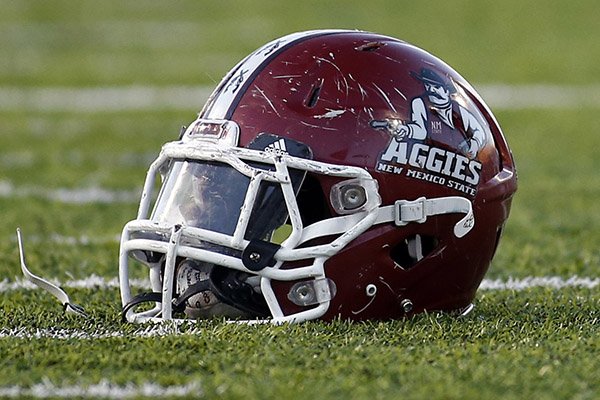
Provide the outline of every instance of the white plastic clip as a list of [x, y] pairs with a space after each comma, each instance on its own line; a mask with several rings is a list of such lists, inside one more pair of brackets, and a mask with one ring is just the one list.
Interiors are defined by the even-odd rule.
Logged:
[[395, 206], [394, 221], [397, 226], [404, 226], [411, 222], [424, 223], [430, 213], [427, 212], [427, 200], [425, 197], [421, 197], [413, 201], [405, 200], [399, 200], [395, 202]]
[[412, 201], [406, 200], [397, 200], [393, 207], [394, 221], [397, 226], [404, 226], [411, 222], [424, 223], [430, 216], [454, 213], [463, 213], [466, 215], [455, 224], [454, 231], [455, 236], [459, 238], [465, 236], [473, 228], [475, 221], [471, 201], [465, 198], [457, 196], [444, 197], [428, 199], [422, 197]]
[[22, 271], [25, 277], [31, 282], [37, 286], [45, 290], [58, 299], [62, 304], [66, 312], [85, 317], [87, 317], [87, 315], [82, 307], [72, 302], [66, 292], [56, 285], [30, 272], [26, 265], [25, 254], [21, 232], [19, 228], [17, 230], [17, 239], [19, 248], [20, 262]]

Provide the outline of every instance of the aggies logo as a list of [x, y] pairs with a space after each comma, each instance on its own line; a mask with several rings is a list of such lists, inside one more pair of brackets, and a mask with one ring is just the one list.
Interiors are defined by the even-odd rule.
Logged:
[[278, 156], [287, 155], [289, 154], [287, 150], [286, 144], [284, 139], [282, 138], [265, 147], [264, 151]]
[[[374, 120], [370, 122], [371, 127], [387, 131], [391, 137], [386, 149], [380, 154], [376, 167], [378, 171], [398, 174], [448, 187], [472, 196], [476, 194], [483, 166], [478, 159], [478, 153], [490, 140], [491, 135], [488, 124], [471, 111], [475, 109], [450, 78], [442, 76], [430, 69], [424, 68], [418, 73], [411, 71], [410, 75], [423, 84], [424, 93], [411, 99], [409, 120], [396, 119]], [[452, 138], [459, 145], [446, 149], [433, 146], [427, 139], [432, 136]]]

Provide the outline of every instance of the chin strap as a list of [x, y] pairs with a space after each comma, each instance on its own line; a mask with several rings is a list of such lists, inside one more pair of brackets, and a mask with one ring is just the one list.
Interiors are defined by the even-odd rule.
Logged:
[[[201, 292], [209, 291], [215, 295], [222, 303], [253, 316], [267, 316], [266, 306], [260, 295], [256, 294], [250, 286], [236, 279], [235, 275], [224, 269], [215, 269], [211, 272], [211, 276], [218, 272], [219, 276], [204, 280], [198, 281], [186, 288], [178, 297], [174, 297], [172, 301], [172, 308], [173, 312], [178, 313], [184, 312], [187, 306], [186, 302], [193, 296]], [[148, 303], [162, 303], [162, 293], [154, 292], [145, 292], [135, 296], [122, 308], [122, 320], [127, 323], [127, 316], [128, 312], [141, 304]], [[221, 285], [215, 285], [215, 281], [221, 282]]]
[[37, 286], [45, 290], [58, 299], [62, 304], [66, 313], [71, 313], [85, 317], [87, 317], [87, 315], [82, 307], [71, 302], [66, 292], [59, 287], [50, 282], [31, 273], [27, 267], [25, 259], [25, 255], [22, 237], [19, 227], [17, 230], [17, 238], [19, 249], [21, 269], [25, 277], [31, 282]]
[[[460, 238], [466, 235], [473, 227], [475, 222], [472, 208], [472, 204], [467, 198], [456, 196], [445, 197], [429, 199], [422, 197], [413, 201], [403, 200], [396, 201], [391, 210], [387, 207], [382, 208], [387, 212], [392, 211], [394, 216], [393, 220], [397, 226], [404, 226], [411, 222], [422, 223], [426, 221], [428, 217], [438, 215], [456, 213], [463, 213], [466, 215], [454, 225], [454, 233], [456, 237]], [[390, 215], [385, 215], [386, 221], [380, 221], [385, 223]], [[376, 223], [380, 223], [379, 216]]]
[[157, 292], [145, 292], [147, 293], [142, 293], [135, 296], [123, 307], [122, 312], [122, 321], [127, 323], [127, 313], [136, 307], [141, 304], [153, 302], [158, 303], [162, 302], [162, 294]]
[[[455, 237], [462, 238], [474, 227], [475, 221], [471, 201], [463, 197], [457, 196], [449, 196], [447, 197], [433, 198], [429, 199], [422, 197], [412, 201], [406, 200], [398, 200], [392, 205], [380, 207], [376, 210], [377, 217], [373, 225], [392, 222], [397, 226], [404, 226], [410, 223], [425, 223], [428, 217], [437, 215], [459, 213], [466, 215], [456, 223], [453, 230]], [[328, 219], [312, 224], [304, 229], [300, 242], [303, 243], [316, 238], [328, 235], [342, 234], [362, 220], [365, 216], [365, 212]]]
[[[177, 313], [185, 310], [187, 300], [196, 294], [207, 290], [211, 290], [211, 286], [208, 280], [199, 281], [189, 287], [178, 297], [173, 299], [172, 306], [173, 311]], [[162, 293], [156, 292], [144, 292], [146, 293], [141, 293], [133, 297], [122, 309], [122, 318], [123, 322], [127, 322], [127, 313], [139, 305], [146, 303], [162, 303]]]

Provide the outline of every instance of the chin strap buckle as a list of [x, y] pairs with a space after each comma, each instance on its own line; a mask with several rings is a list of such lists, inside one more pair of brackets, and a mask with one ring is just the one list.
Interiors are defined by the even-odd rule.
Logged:
[[429, 215], [433, 215], [427, 208], [428, 203], [426, 197], [421, 197], [413, 201], [405, 200], [397, 200], [394, 205], [396, 209], [394, 222], [398, 226], [404, 226], [411, 222], [424, 223]]
[[460, 238], [464, 236], [473, 228], [475, 221], [471, 201], [463, 197], [455, 196], [435, 198], [428, 199], [423, 196], [413, 201], [405, 200], [399, 200], [394, 203], [394, 221], [397, 226], [404, 226], [411, 222], [422, 223], [426, 222], [428, 217], [436, 215], [455, 213], [462, 213], [466, 215], [454, 225], [454, 235]]

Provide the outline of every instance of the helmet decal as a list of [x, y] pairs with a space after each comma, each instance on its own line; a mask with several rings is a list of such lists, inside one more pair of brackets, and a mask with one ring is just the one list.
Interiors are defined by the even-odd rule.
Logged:
[[479, 152], [487, 143], [491, 135], [487, 123], [478, 113], [473, 111], [476, 107], [460, 87], [449, 78], [444, 78], [430, 68], [422, 68], [419, 73], [410, 70], [409, 75], [423, 85], [424, 92], [410, 100], [408, 119], [389, 118], [384, 120], [372, 120], [370, 124], [373, 128], [385, 131], [390, 135], [389, 143], [378, 159], [376, 169], [383, 172], [394, 173], [448, 187], [470, 196], [475, 196], [480, 179], [482, 164], [477, 158]]

